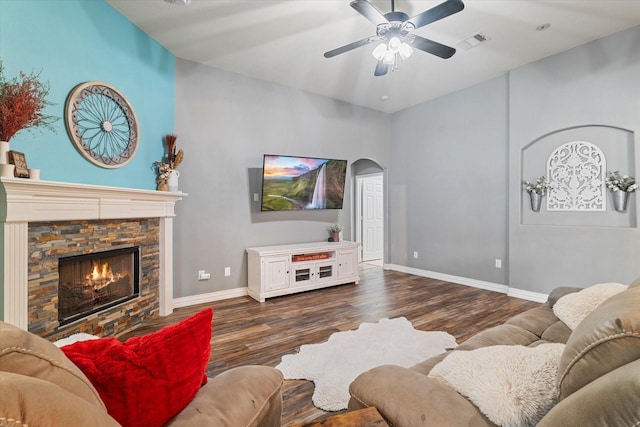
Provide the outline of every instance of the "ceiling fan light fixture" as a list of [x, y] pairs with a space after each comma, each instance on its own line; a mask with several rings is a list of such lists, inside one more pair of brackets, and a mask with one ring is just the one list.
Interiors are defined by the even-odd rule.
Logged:
[[398, 50], [402, 44], [401, 40], [397, 37], [392, 37], [389, 41], [388, 48], [393, 51], [396, 52], [398, 52]]
[[376, 60], [380, 61], [381, 60], [387, 55], [388, 51], [387, 44], [385, 43], [381, 43], [373, 50], [372, 54]]
[[404, 60], [408, 59], [412, 54], [413, 54], [414, 50], [409, 44], [402, 42], [398, 49], [399, 56]]

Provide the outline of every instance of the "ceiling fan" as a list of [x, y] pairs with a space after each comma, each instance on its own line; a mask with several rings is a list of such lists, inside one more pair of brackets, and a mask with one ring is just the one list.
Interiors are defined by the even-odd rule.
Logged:
[[391, 12], [384, 14], [367, 0], [353, 0], [349, 5], [367, 19], [376, 25], [376, 35], [362, 39], [324, 53], [325, 58], [330, 58], [368, 44], [378, 41], [383, 42], [373, 50], [373, 55], [378, 61], [373, 75], [380, 76], [387, 74], [390, 66], [392, 70], [398, 69], [398, 58], [407, 59], [413, 52], [415, 48], [445, 59], [450, 58], [456, 51], [456, 49], [411, 33], [416, 29], [454, 14], [464, 9], [464, 3], [460, 0], [448, 0], [411, 18], [405, 12], [395, 11], [394, 0], [391, 0]]

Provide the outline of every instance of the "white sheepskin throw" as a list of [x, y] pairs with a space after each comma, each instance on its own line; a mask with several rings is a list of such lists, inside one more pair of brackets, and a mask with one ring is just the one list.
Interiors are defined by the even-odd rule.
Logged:
[[610, 297], [627, 289], [627, 286], [617, 283], [603, 283], [594, 285], [577, 292], [565, 295], [559, 299], [553, 307], [553, 311], [556, 316], [572, 330], [600, 304]]
[[75, 343], [75, 342], [89, 340], [98, 339], [101, 337], [85, 333], [76, 333], [56, 341], [54, 343], [57, 347], [61, 347], [67, 345]]
[[455, 338], [446, 332], [428, 332], [416, 330], [405, 317], [390, 319], [382, 319], [377, 323], [362, 323], [357, 330], [333, 333], [326, 342], [318, 344], [302, 345], [298, 354], [283, 356], [281, 362], [276, 368], [282, 371], [285, 379], [303, 379], [313, 381], [315, 385], [312, 400], [315, 406], [326, 411], [338, 411], [346, 408], [350, 397], [348, 389], [351, 382], [360, 374], [372, 368], [386, 364], [392, 364], [408, 367], [457, 346]]
[[467, 398], [495, 424], [505, 427], [515, 427], [534, 426], [557, 402], [556, 378], [560, 359], [565, 344], [542, 344], [535, 347], [529, 347], [513, 345], [496, 345], [468, 351], [454, 351], [432, 369], [429, 376], [443, 383]]

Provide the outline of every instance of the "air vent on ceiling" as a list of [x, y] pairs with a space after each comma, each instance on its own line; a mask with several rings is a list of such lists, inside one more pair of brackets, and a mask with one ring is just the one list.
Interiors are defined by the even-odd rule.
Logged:
[[457, 43], [458, 47], [468, 50], [477, 46], [489, 40], [489, 38], [484, 34], [479, 32]]

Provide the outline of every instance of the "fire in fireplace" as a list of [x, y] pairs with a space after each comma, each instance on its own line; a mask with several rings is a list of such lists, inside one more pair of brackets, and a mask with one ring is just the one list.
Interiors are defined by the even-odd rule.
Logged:
[[61, 325], [67, 324], [94, 313], [101, 311], [137, 297], [139, 293], [140, 265], [138, 246], [113, 250], [59, 258], [58, 263], [59, 282], [58, 291], [58, 319]]

